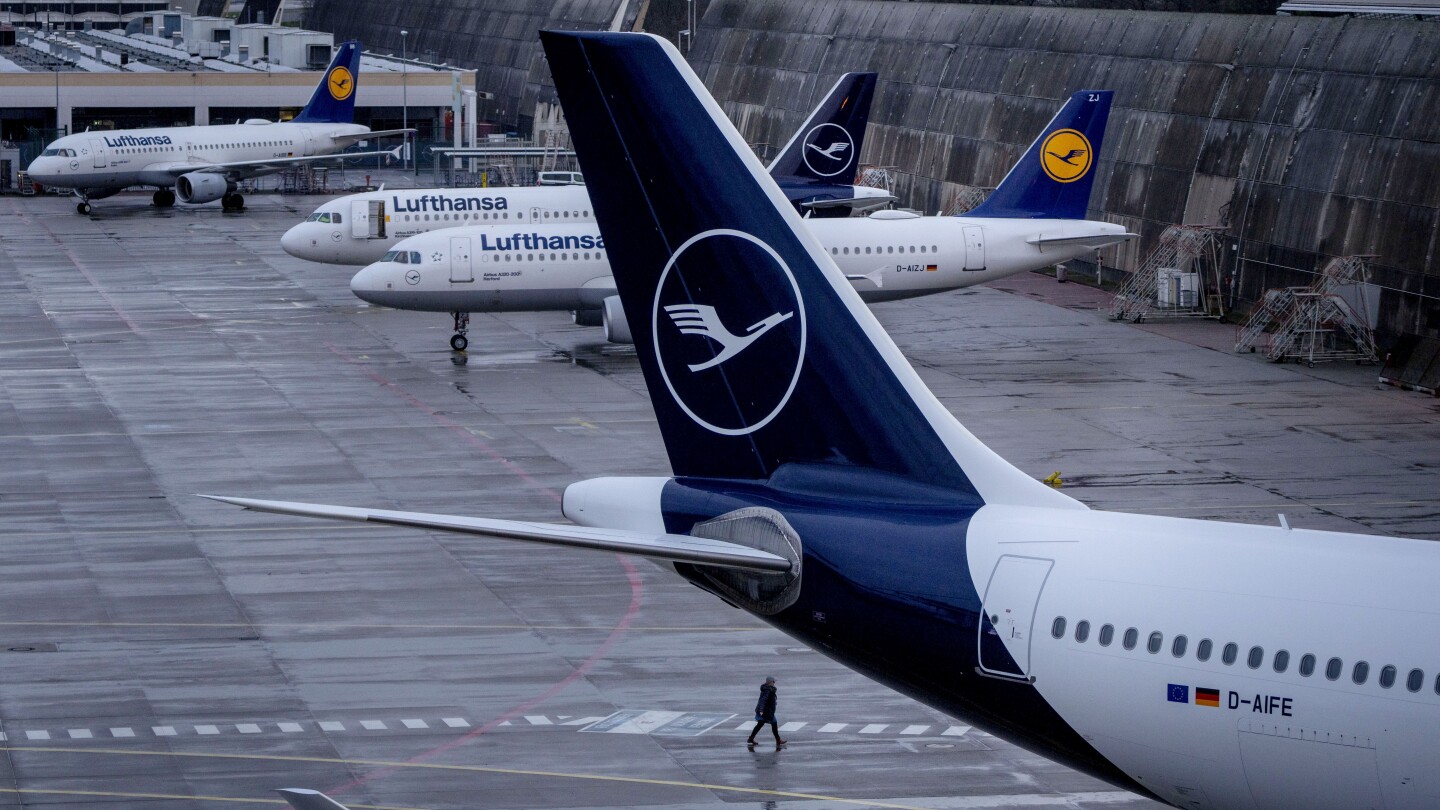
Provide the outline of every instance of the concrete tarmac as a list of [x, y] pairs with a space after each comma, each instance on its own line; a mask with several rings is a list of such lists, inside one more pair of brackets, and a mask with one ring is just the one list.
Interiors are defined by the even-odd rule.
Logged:
[[[258, 515], [193, 497], [198, 492], [554, 521], [564, 485], [589, 476], [669, 472], [633, 350], [604, 344], [599, 329], [575, 327], [562, 312], [474, 316], [468, 354], [450, 352], [448, 317], [374, 309], [349, 294], [350, 269], [298, 261], [280, 251], [278, 236], [325, 199], [255, 195], [242, 215], [213, 207], [152, 209], [146, 195], [118, 195], [81, 218], [67, 198], [0, 198], [0, 556], [0, 806], [212, 808], [276, 806], [275, 787], [319, 788], [354, 808], [709, 808], [714, 807], [1137, 808], [1155, 805], [1008, 745], [859, 677], [643, 560], [395, 529]], [[1060, 470], [1069, 493], [1098, 508], [1271, 523], [1440, 539], [1440, 400], [1377, 385], [1373, 366], [1280, 366], [1218, 350], [1231, 327], [1198, 323], [1129, 325], [1106, 322], [1094, 291], [1029, 275], [985, 288], [878, 306], [875, 313], [942, 400], [980, 438], [1036, 478]], [[743, 747], [756, 688], [766, 674], [778, 677], [787, 749]]]

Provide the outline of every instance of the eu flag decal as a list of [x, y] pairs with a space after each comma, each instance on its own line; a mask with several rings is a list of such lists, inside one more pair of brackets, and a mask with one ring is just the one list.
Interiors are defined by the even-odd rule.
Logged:
[[1168, 684], [1167, 700], [1170, 702], [1189, 703], [1189, 687], [1185, 685], [1172, 684]]

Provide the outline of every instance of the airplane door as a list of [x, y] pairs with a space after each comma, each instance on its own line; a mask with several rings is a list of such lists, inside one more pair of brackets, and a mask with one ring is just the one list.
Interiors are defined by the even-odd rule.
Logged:
[[104, 168], [108, 166], [108, 158], [105, 144], [103, 140], [99, 139], [91, 139], [93, 158], [93, 166], [96, 168]]
[[452, 237], [450, 239], [451, 274], [450, 279], [452, 283], [459, 282], [473, 282], [474, 278], [470, 252], [471, 242], [470, 237]]
[[1049, 559], [1004, 555], [999, 559], [988, 583], [983, 601], [983, 615], [979, 623], [978, 656], [980, 671], [994, 676], [1028, 680], [1030, 676], [1030, 654], [1034, 620], [1039, 596], [1053, 564]]
[[986, 266], [984, 236], [982, 227], [974, 226], [963, 227], [965, 243], [965, 261], [964, 270], [971, 271], [984, 270]]
[[370, 208], [366, 201], [352, 201], [351, 208], [351, 223], [352, 237], [363, 239], [369, 237], [372, 227], [370, 221]]
[[369, 238], [386, 239], [386, 225], [385, 204], [383, 200], [371, 200], [369, 204], [369, 215], [370, 221]]

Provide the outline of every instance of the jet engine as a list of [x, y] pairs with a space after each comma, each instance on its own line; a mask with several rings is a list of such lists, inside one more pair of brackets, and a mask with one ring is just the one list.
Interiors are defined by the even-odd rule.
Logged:
[[178, 177], [176, 184], [177, 195], [180, 201], [189, 204], [200, 204], [214, 201], [235, 190], [236, 185], [219, 174], [207, 172], [192, 172]]
[[605, 298], [602, 306], [604, 334], [607, 341], [618, 344], [633, 344], [634, 342], [619, 296], [615, 295]]

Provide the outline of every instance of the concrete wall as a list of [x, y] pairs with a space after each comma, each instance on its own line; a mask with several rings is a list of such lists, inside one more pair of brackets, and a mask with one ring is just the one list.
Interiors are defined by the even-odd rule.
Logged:
[[1241, 307], [1270, 287], [1304, 283], [1332, 255], [1375, 254], [1377, 284], [1391, 289], [1382, 298], [1382, 331], [1440, 334], [1440, 27], [1422, 21], [1243, 16], [842, 0], [715, 0], [705, 14], [691, 59], [704, 80], [750, 141], [780, 144], [841, 72], [878, 70], [881, 78], [863, 161], [898, 169], [900, 198], [926, 211], [941, 209], [963, 186], [994, 187], [1068, 95], [1079, 89], [1114, 89], [1116, 101], [1101, 159], [1091, 215], [1125, 224], [1145, 237], [1107, 262], [1130, 270], [1151, 248], [1168, 223], [1224, 224], [1232, 233], [1228, 283]]
[[619, 16], [622, 30], [631, 30], [645, 3], [640, 0], [443, 0], [418, 0], [398, 3], [391, 0], [316, 0], [305, 22], [307, 28], [334, 32], [338, 39], [359, 38], [366, 49], [402, 53], [401, 30], [407, 30], [406, 54], [477, 70], [475, 89], [482, 94], [478, 111], [479, 119], [529, 134], [538, 102], [553, 102], [553, 91], [537, 35], [541, 29], [604, 30]]

